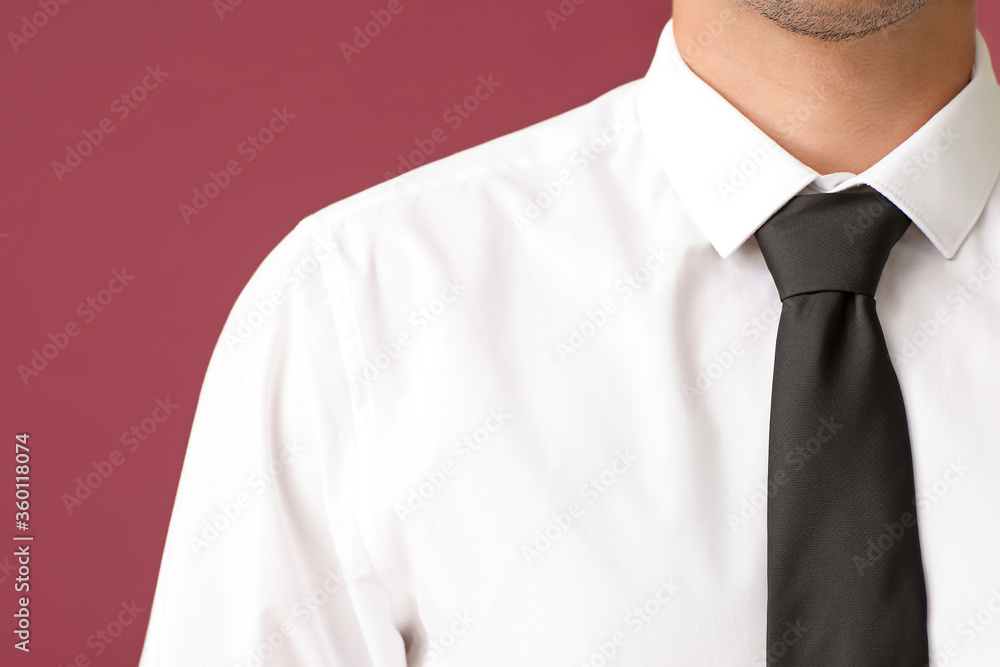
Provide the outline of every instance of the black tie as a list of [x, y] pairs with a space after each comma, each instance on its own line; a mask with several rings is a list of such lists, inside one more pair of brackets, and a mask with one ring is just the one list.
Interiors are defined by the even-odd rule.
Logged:
[[907, 216], [875, 190], [795, 196], [754, 234], [783, 302], [778, 326], [770, 414], [768, 477], [770, 493], [767, 506], [767, 664], [797, 667], [923, 667], [929, 662], [926, 593], [916, 520], [913, 467], [904, 404], [876, 312], [874, 294], [890, 251], [909, 225]]

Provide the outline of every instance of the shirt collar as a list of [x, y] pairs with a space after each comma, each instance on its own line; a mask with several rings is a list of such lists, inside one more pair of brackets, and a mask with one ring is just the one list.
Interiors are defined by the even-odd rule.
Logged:
[[[720, 255], [727, 258], [779, 208], [822, 175], [791, 156], [686, 66], [675, 43], [672, 18], [663, 30], [650, 69], [641, 83], [637, 101], [640, 125], [682, 203]], [[864, 184], [876, 189], [906, 213], [945, 257], [952, 258], [982, 213], [1000, 172], [1000, 92], [984, 37], [977, 30], [975, 63], [970, 83], [937, 114], [887, 156], [866, 171], [841, 181], [833, 192]], [[803, 106], [803, 115], [808, 112], [808, 99]]]

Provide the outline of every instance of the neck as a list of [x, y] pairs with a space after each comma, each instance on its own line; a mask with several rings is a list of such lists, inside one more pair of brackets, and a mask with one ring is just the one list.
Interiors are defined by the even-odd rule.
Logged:
[[975, 0], [932, 0], [909, 17], [874, 34], [832, 42], [786, 30], [739, 0], [674, 0], [674, 34], [680, 53], [691, 70], [791, 155], [821, 174], [841, 172], [859, 173], [871, 167], [913, 134], [968, 84], [975, 55]]

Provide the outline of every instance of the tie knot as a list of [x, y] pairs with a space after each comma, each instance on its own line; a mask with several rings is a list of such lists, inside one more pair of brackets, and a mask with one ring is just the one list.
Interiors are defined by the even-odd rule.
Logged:
[[911, 220], [886, 198], [876, 191], [852, 191], [795, 196], [758, 229], [755, 235], [782, 301], [797, 294], [826, 291], [842, 291], [874, 296], [883, 268], [892, 248], [905, 231]]

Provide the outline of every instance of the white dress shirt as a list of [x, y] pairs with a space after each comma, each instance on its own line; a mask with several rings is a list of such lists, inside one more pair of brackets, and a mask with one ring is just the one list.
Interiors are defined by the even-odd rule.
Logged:
[[[648, 73], [576, 109], [428, 165], [329, 206], [301, 221], [265, 259], [236, 302], [207, 369], [171, 520], [141, 666], [538, 666], [766, 665], [765, 645], [768, 424], [776, 329], [781, 303], [752, 233], [795, 194], [870, 186], [895, 203], [913, 222], [891, 253], [876, 295], [878, 312], [905, 401], [912, 445], [934, 667], [1000, 665], [1000, 100], [1000, 90], [981, 34], [971, 81], [944, 109], [878, 164], [859, 174], [818, 174], [785, 152], [686, 67], [677, 48], [668, 22]], [[810, 629], [789, 626], [788, 641]]]

